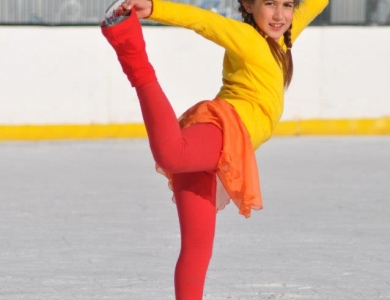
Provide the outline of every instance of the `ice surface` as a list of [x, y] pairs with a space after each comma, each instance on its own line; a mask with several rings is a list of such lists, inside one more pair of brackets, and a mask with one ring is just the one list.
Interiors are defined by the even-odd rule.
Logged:
[[[98, 141], [70, 141], [27, 143], [0, 143], [0, 300], [7, 300], [90, 300], [94, 299], [105, 300], [173, 300], [173, 272], [179, 249], [179, 233], [176, 212], [165, 178], [154, 171], [154, 165], [146, 140], [102, 140]], [[355, 300], [390, 299], [390, 137], [381, 137], [273, 138], [257, 152], [264, 199], [264, 210], [253, 213], [250, 219], [240, 216], [232, 203], [218, 214], [214, 253], [207, 277], [204, 300], [243, 299], [304, 299]]]

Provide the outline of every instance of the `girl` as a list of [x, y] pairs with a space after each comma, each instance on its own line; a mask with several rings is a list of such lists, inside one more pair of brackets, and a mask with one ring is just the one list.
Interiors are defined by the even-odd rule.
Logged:
[[[177, 300], [197, 300], [202, 299], [205, 278], [212, 252], [217, 211], [221, 209], [232, 199], [241, 214], [249, 218], [252, 209], [262, 209], [262, 203], [255, 152], [271, 135], [282, 114], [285, 90], [291, 82], [293, 70], [291, 51], [292, 44], [301, 32], [328, 4], [328, 0], [306, 0], [301, 3], [297, 0], [238, 0], [243, 23], [194, 6], [155, 0], [126, 0], [115, 13], [128, 18], [114, 26], [105, 27], [102, 22], [102, 32], [116, 52], [123, 70], [137, 93], [149, 139], [150, 147], [158, 169], [169, 179], [177, 207], [181, 232], [181, 250], [175, 271], [175, 291]], [[213, 100], [200, 102], [183, 114], [178, 121], [170, 104], [158, 82], [153, 68], [148, 59], [139, 18], [147, 18], [162, 23], [191, 29], [206, 38], [225, 48], [223, 63], [223, 85]]]

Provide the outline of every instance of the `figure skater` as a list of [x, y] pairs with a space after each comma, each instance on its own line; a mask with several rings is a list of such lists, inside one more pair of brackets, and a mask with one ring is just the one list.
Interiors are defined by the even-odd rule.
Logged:
[[[114, 49], [124, 72], [137, 93], [152, 153], [158, 170], [168, 177], [177, 207], [181, 234], [181, 249], [175, 271], [175, 292], [177, 300], [202, 300], [206, 274], [212, 253], [217, 211], [221, 209], [232, 199], [241, 215], [249, 217], [252, 210], [262, 209], [262, 202], [255, 150], [270, 138], [283, 112], [284, 94], [292, 79], [293, 65], [291, 50], [293, 43], [302, 31], [328, 4], [328, 0], [238, 0], [238, 8], [244, 22], [224, 17], [214, 12], [190, 5], [156, 0], [127, 0], [115, 11], [121, 16], [127, 16], [123, 21], [113, 26], [102, 25], [103, 34]], [[224, 48], [222, 84], [219, 92], [209, 100], [199, 102], [177, 118], [157, 79], [153, 67], [148, 60], [140, 21], [144, 17], [161, 23], [190, 29]]]

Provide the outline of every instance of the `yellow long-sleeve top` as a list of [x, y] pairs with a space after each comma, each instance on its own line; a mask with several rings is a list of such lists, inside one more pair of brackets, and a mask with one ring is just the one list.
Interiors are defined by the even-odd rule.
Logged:
[[[284, 103], [284, 86], [283, 71], [273, 56], [265, 39], [250, 25], [195, 6], [184, 4], [153, 0], [153, 11], [149, 19], [165, 24], [182, 27], [193, 30], [207, 39], [221, 46], [225, 49], [222, 78], [223, 84], [217, 96], [233, 105], [248, 131], [250, 135], [253, 147], [257, 149], [260, 145], [271, 137], [273, 131], [282, 115]], [[294, 42], [303, 29], [328, 5], [329, 0], [304, 0], [294, 12], [292, 35], [292, 41]], [[278, 42], [284, 47], [283, 36]]]

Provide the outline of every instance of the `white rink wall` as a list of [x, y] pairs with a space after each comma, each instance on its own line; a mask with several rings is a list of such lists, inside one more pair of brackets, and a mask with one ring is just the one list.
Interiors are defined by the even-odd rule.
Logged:
[[[137, 123], [142, 121], [136, 95], [121, 70], [114, 53], [101, 34], [99, 27], [26, 27], [0, 26], [0, 125], [100, 124]], [[390, 98], [389, 94], [390, 74], [390, 27], [308, 27], [294, 45], [295, 78], [286, 95], [285, 113], [282, 120], [386, 118], [390, 117]], [[150, 59], [154, 65], [159, 79], [178, 114], [199, 100], [212, 99], [220, 88], [223, 49], [188, 30], [173, 27], [145, 26], [144, 33]]]

